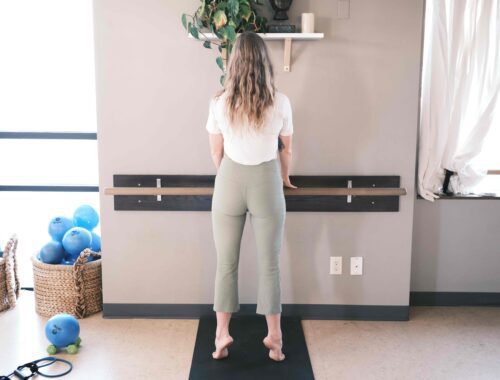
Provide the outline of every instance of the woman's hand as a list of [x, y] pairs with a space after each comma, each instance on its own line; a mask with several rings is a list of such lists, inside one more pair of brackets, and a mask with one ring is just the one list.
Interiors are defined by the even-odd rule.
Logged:
[[283, 179], [283, 183], [285, 187], [292, 188], [296, 189], [298, 187], [293, 185], [292, 185], [288, 176], [284, 178]]
[[282, 148], [279, 153], [280, 159], [281, 172], [281, 176], [283, 180], [283, 185], [288, 188], [296, 189], [297, 187], [291, 184], [289, 177], [289, 164], [291, 160], [292, 151], [291, 148], [292, 135], [286, 136], [278, 135], [281, 142]]

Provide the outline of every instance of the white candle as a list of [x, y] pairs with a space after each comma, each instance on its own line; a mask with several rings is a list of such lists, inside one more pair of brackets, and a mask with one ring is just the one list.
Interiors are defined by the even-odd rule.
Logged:
[[302, 13], [301, 20], [302, 27], [301, 30], [302, 33], [314, 33], [314, 13]]

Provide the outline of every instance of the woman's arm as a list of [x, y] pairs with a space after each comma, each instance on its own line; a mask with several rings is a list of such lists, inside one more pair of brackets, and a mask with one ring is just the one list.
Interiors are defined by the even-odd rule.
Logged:
[[209, 137], [210, 151], [212, 159], [218, 171], [222, 159], [224, 154], [224, 143], [223, 134], [221, 133], [209, 133]]
[[283, 181], [285, 187], [293, 188], [297, 188], [297, 186], [292, 185], [289, 178], [289, 168], [291, 160], [292, 154], [292, 135], [284, 136], [279, 134], [279, 137], [283, 145], [281, 150], [279, 151], [280, 157], [281, 170]]

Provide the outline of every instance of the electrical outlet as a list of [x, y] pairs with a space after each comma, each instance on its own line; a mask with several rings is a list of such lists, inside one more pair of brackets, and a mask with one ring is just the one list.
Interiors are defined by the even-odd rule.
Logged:
[[342, 257], [330, 257], [330, 274], [342, 274]]
[[363, 273], [363, 268], [362, 257], [351, 257], [350, 260], [350, 274], [353, 275], [362, 275]]

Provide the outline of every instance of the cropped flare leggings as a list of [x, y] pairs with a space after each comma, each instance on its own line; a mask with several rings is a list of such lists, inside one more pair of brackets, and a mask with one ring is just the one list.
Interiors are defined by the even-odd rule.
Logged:
[[256, 313], [265, 315], [281, 313], [281, 297], [279, 260], [286, 213], [286, 207], [279, 161], [275, 159], [256, 165], [243, 165], [224, 155], [215, 178], [211, 215], [213, 234], [217, 255], [217, 263], [213, 311], [222, 312], [237, 312], [240, 308], [238, 296], [238, 269], [241, 241], [248, 210], [256, 242], [258, 270], [257, 295], [257, 304]]

